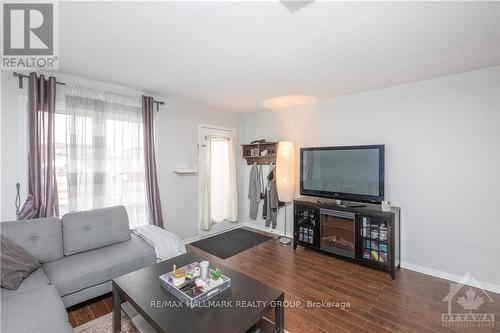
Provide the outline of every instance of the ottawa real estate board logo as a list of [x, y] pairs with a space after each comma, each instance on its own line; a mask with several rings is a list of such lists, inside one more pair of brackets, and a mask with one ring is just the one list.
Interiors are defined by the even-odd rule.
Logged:
[[54, 70], [58, 70], [58, 7], [56, 2], [32, 3], [22, 3], [18, 2], [8, 3], [4, 2], [2, 6], [3, 29], [2, 36], [3, 40], [1, 44], [3, 48], [2, 52], [1, 69], [6, 70], [29, 70], [33, 69]]
[[[489, 302], [490, 308], [494, 301], [473, 277], [468, 272], [458, 283], [450, 283], [449, 293], [443, 298], [443, 302], [446, 302], [448, 306], [448, 312], [441, 315], [442, 327], [474, 328], [479, 328], [486, 327], [493, 328], [495, 324], [495, 314], [485, 310]], [[474, 289], [470, 286], [476, 287]]]

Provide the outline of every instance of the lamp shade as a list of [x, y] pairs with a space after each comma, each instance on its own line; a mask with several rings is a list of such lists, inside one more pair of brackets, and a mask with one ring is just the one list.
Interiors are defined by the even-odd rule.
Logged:
[[295, 193], [295, 151], [293, 142], [288, 141], [284, 141], [278, 143], [278, 148], [276, 164], [276, 181], [278, 193], [278, 197], [280, 201], [285, 202], [289, 202], [293, 201]]

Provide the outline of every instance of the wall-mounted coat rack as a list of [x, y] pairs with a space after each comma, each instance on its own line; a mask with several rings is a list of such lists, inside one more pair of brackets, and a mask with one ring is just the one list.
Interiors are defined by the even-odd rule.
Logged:
[[264, 143], [244, 144], [242, 146], [243, 154], [243, 158], [247, 161], [247, 165], [251, 165], [255, 163], [259, 165], [268, 165], [276, 163], [276, 157], [278, 146], [278, 142], [262, 142]]

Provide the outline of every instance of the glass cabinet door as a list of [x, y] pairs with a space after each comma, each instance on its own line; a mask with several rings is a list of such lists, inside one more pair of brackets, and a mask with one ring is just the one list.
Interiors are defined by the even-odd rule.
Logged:
[[360, 228], [362, 247], [362, 259], [385, 265], [389, 264], [389, 239], [388, 239], [390, 224], [385, 219], [372, 216], [361, 216], [361, 228]]

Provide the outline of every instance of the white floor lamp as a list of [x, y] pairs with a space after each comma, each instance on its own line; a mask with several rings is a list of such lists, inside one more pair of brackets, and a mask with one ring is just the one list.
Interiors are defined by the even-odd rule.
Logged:
[[278, 148], [276, 164], [276, 179], [279, 201], [284, 202], [285, 204], [285, 217], [284, 236], [279, 238], [279, 242], [284, 245], [288, 245], [292, 243], [292, 239], [286, 236], [286, 216], [287, 218], [286, 209], [287, 209], [286, 204], [293, 201], [295, 193], [295, 151], [293, 142], [289, 141], [283, 141], [278, 143]]

